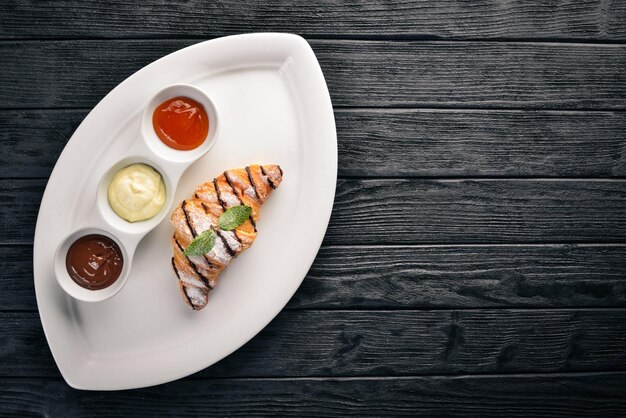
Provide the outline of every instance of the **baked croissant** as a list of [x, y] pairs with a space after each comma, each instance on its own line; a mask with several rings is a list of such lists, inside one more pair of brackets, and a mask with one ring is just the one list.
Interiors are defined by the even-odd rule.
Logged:
[[[252, 245], [256, 237], [256, 223], [259, 218], [260, 207], [272, 191], [281, 183], [283, 174], [279, 165], [252, 165], [244, 168], [228, 170], [212, 181], [199, 185], [193, 198], [185, 200], [172, 212], [171, 221], [175, 229], [172, 241], [173, 254], [172, 265], [183, 300], [195, 310], [200, 310], [207, 305], [209, 291], [216, 286], [219, 272], [230, 263], [230, 261]], [[232, 231], [221, 230], [218, 226], [218, 219], [227, 208], [243, 204], [251, 207], [251, 215], [246, 221]], [[195, 237], [208, 229], [213, 229], [216, 235], [215, 243], [208, 253], [198, 256], [187, 256], [183, 252]]]

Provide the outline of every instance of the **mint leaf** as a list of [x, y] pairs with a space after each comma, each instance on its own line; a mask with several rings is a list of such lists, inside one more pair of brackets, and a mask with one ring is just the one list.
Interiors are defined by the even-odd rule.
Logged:
[[229, 231], [236, 228], [242, 224], [250, 217], [252, 210], [251, 206], [243, 205], [229, 207], [219, 218], [219, 227], [223, 230]]
[[207, 253], [211, 250], [215, 243], [216, 237], [215, 233], [209, 229], [196, 236], [183, 252], [187, 256], [199, 256]]

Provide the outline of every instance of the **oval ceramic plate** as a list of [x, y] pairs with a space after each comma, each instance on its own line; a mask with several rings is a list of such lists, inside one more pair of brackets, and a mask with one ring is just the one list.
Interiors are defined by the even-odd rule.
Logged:
[[[247, 342], [275, 317], [300, 285], [319, 249], [331, 214], [337, 174], [337, 141], [331, 101], [321, 69], [308, 43], [298, 36], [286, 34], [249, 34], [216, 39], [177, 51], [143, 68], [116, 87], [88, 115], [67, 144], [56, 165], [45, 190], [38, 217], [34, 246], [34, 275], [38, 307], [48, 343], [64, 379], [74, 388], [95, 390], [119, 390], [154, 385], [180, 378], [212, 365]], [[61, 288], [54, 277], [53, 258], [57, 244], [95, 211], [95, 201], [83, 197], [92, 195], [101, 177], [124, 155], [138, 137], [142, 111], [152, 96], [167, 85], [182, 83], [192, 85], [209, 95], [220, 112], [220, 135], [212, 150], [188, 169], [175, 190], [174, 203], [192, 195], [196, 185], [211, 180], [225, 170], [255, 163], [280, 164], [284, 172], [283, 182], [262, 207], [256, 243], [221, 273], [219, 285], [211, 292], [208, 305], [202, 311], [194, 312], [182, 301], [170, 263], [170, 239], [173, 229], [166, 218], [138, 244], [127, 284], [116, 296], [103, 302], [87, 303], [70, 298]]]

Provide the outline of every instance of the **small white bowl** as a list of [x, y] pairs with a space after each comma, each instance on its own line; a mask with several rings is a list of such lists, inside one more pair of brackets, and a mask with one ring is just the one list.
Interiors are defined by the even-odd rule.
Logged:
[[[169, 210], [172, 205], [176, 187], [176, 183], [172, 182], [165, 169], [159, 164], [144, 157], [134, 156], [124, 158], [111, 167], [108, 171], [101, 179], [98, 187], [97, 198], [97, 207], [105, 222], [112, 226], [114, 230], [122, 232], [125, 234], [134, 235], [138, 234], [142, 236], [160, 224], [167, 215]], [[111, 181], [118, 171], [132, 164], [140, 163], [150, 166], [160, 174], [164, 184], [166, 196], [164, 204], [159, 213], [151, 218], [142, 221], [130, 222], [120, 217], [111, 207], [108, 200], [108, 189]], [[159, 162], [168, 165], [163, 161]]]
[[[208, 152], [214, 145], [217, 138], [219, 127], [219, 117], [215, 106], [211, 99], [202, 91], [193, 86], [184, 84], [177, 84], [165, 88], [157, 93], [147, 105], [142, 116], [141, 129], [142, 137], [150, 149], [157, 155], [165, 160], [180, 163], [190, 163], [197, 160]], [[207, 136], [202, 144], [196, 148], [191, 150], [176, 150], [169, 147], [161, 141], [154, 130], [153, 123], [153, 115], [154, 111], [160, 104], [169, 99], [180, 96], [189, 97], [202, 105], [206, 111], [209, 121], [209, 128]]]
[[[132, 256], [122, 242], [113, 234], [103, 229], [97, 228], [84, 228], [74, 232], [65, 238], [57, 248], [54, 258], [54, 269], [57, 280], [65, 292], [76, 299], [87, 302], [97, 302], [105, 300], [115, 295], [123, 288], [127, 281], [132, 263]], [[78, 285], [70, 276], [67, 270], [66, 263], [66, 259], [69, 248], [75, 241], [84, 236], [93, 234], [97, 234], [107, 236], [117, 243], [122, 253], [123, 263], [122, 271], [116, 281], [106, 288], [98, 290], [91, 290]]]

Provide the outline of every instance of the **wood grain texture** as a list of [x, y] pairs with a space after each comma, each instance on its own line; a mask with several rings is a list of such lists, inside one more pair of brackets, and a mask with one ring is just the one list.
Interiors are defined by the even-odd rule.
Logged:
[[[461, 243], [556, 243], [598, 242], [615, 243], [626, 241], [626, 180], [563, 180], [555, 181], [519, 179], [515, 180], [458, 180], [380, 179], [372, 180], [346, 179], [338, 181], [334, 207], [325, 240], [325, 244], [438, 244]], [[40, 202], [46, 180], [0, 180], [0, 236], [3, 244], [32, 242], [38, 206], [32, 202]]]
[[526, 415], [536, 417], [588, 416], [623, 416], [626, 412], [626, 373], [594, 373], [571, 375], [553, 375], [426, 377], [415, 377], [399, 379], [360, 378], [354, 379], [233, 379], [203, 380], [189, 379], [165, 385], [123, 392], [89, 392], [73, 390], [60, 380], [43, 379], [4, 379], [0, 381], [0, 401], [6, 414], [12, 416], [114, 417], [125, 416], [269, 416], [468, 416], [494, 417]]
[[388, 244], [449, 243], [528, 243], [577, 242], [623, 242], [626, 237], [626, 181], [582, 181], [571, 180], [555, 181], [533, 180], [410, 180], [339, 180], [333, 212], [325, 241], [329, 244]]
[[[626, 103], [626, 45], [587, 46], [583, 45], [479, 43], [440, 43], [330, 42], [313, 43], [331, 92], [339, 92], [332, 95], [333, 104], [343, 106], [415, 106], [470, 107], [474, 106], [528, 108], [538, 107], [555, 108], [623, 108]], [[351, 92], [344, 96], [340, 92]]]
[[[626, 246], [560, 245], [542, 246], [428, 246], [397, 247], [377, 246], [322, 247], [312, 267], [301, 286], [288, 305], [286, 309], [373, 309], [443, 308], [552, 307], [626, 307]], [[0, 310], [37, 310], [32, 271], [32, 248], [23, 246], [0, 246], [0, 270], [4, 273], [0, 283]]]
[[[457, 176], [609, 177], [626, 175], [626, 144], [624, 140], [626, 129], [626, 112], [451, 110], [393, 110], [339, 109], [335, 114], [338, 137], [340, 176], [418, 176], [422, 177]], [[64, 145], [86, 115], [88, 110], [24, 110], [18, 111], [0, 111], [0, 177], [18, 178], [48, 177]]]
[[626, 176], [626, 144], [624, 140], [626, 129], [626, 112], [499, 111], [437, 110], [346, 110], [335, 112], [338, 135], [340, 175], [368, 177], [373, 176], [473, 176], [599, 177]]
[[402, 247], [322, 247], [306, 278], [288, 306], [292, 309], [315, 308], [450, 308], [497, 307], [624, 306], [626, 302], [626, 246], [603, 246], [550, 245], [546, 246], [484, 246]]
[[[283, 311], [260, 334], [239, 350], [217, 364], [199, 373], [202, 377], [263, 377], [336, 376], [394, 376], [471, 373], [564, 372], [616, 370], [626, 370], [626, 310], [500, 310], [416, 311]], [[58, 376], [58, 372], [47, 349], [37, 313], [4, 313], [0, 314], [0, 376]]]
[[48, 111], [0, 111], [0, 177], [6, 177], [17, 178], [21, 177], [32, 178], [37, 177], [48, 178], [62, 150], [88, 111], [84, 110], [78, 111], [50, 110]]
[[[537, 43], [329, 41], [311, 41], [323, 71], [335, 106], [404, 107], [446, 107], [453, 108], [476, 107], [503, 108], [626, 109], [626, 45], [543, 44]], [[195, 42], [188, 40], [124, 40], [120, 41], [90, 41], [0, 42], [0, 55], [8, 64], [0, 74], [0, 108], [92, 107], [110, 90], [128, 76], [155, 59]]]
[[0, 247], [0, 270], [2, 274], [0, 282], [0, 310], [37, 310], [37, 304], [34, 287], [33, 266], [33, 248], [30, 246], [4, 246]]
[[[626, 416], [626, 154], [626, 2], [614, 0], [509, 1], [460, 2], [455, 0], [333, 2], [317, 0], [303, 4], [258, 2], [144, 1], [139, 5], [117, 0], [104, 4], [71, 1], [39, 2], [29, 0], [2, 5], [0, 14], [0, 168], [0, 326], [0, 416], [244, 416], [259, 415], [348, 416], [454, 415], [469, 416]], [[122, 80], [161, 56], [204, 39], [249, 31], [287, 31], [308, 37], [325, 74], [336, 112], [340, 173], [336, 203], [325, 243], [299, 292], [270, 325], [234, 354], [191, 377], [165, 385], [125, 392], [79, 392], [62, 381], [47, 346], [35, 306], [30, 249], [38, 207], [47, 177], [63, 146], [89, 109]]]
[[47, 180], [22, 180], [18, 181], [4, 180], [0, 180], [0, 236], [3, 242], [8, 243], [30, 243], [33, 239], [38, 211]]
[[153, 0], [142, 2], [140, 6], [122, 1], [112, 1], [105, 4], [70, 1], [43, 2], [19, 1], [0, 15], [0, 38], [91, 37], [115, 38], [126, 37], [207, 37], [244, 32], [269, 31], [295, 32], [309, 36], [338, 37], [372, 37], [383, 36], [469, 39], [476, 38], [529, 38], [533, 39], [554, 38], [596, 40], [622, 40], [626, 38], [626, 7], [618, 0], [601, 1], [597, 0], [546, 2], [485, 1], [468, 3], [456, 1], [384, 1], [376, 0], [341, 2], [326, 0], [310, 1], [295, 7], [289, 1], [269, 2], [186, 1], [166, 2]]

